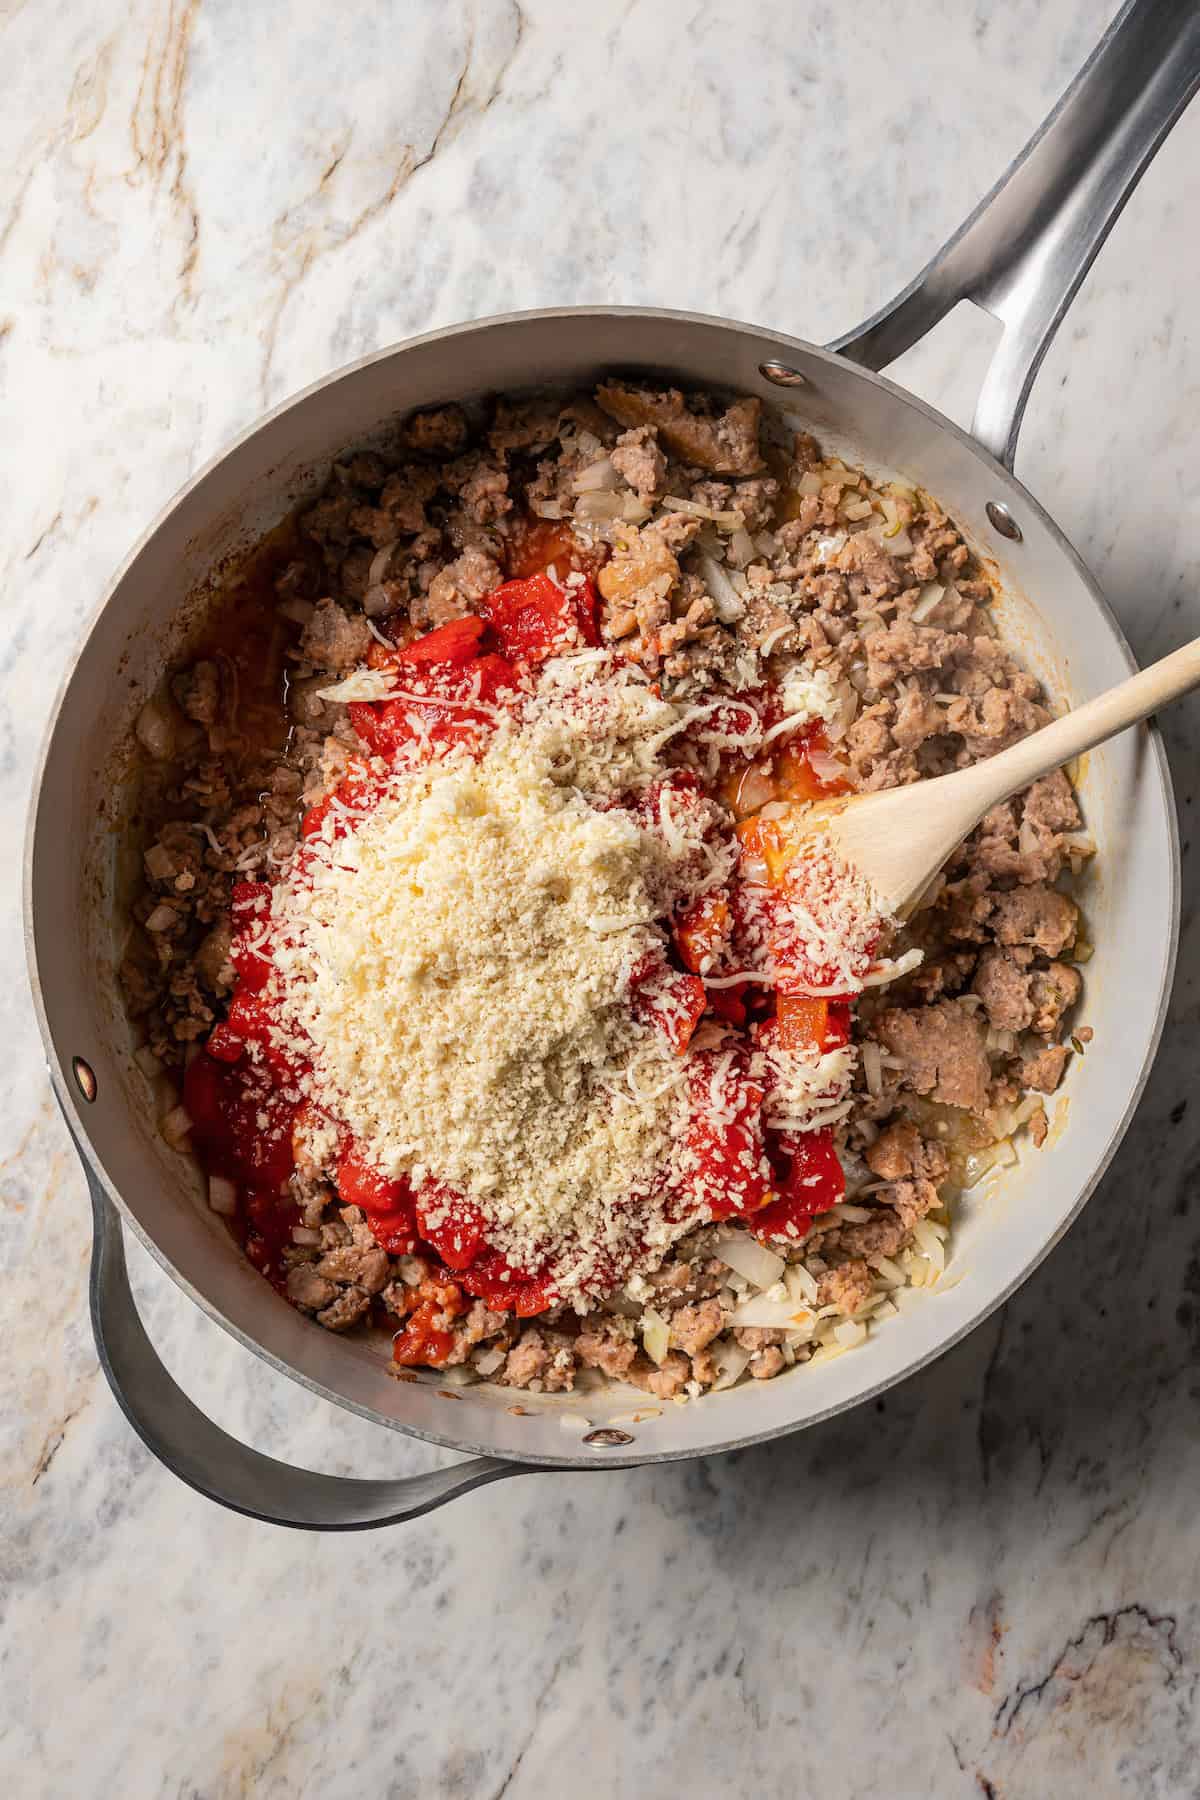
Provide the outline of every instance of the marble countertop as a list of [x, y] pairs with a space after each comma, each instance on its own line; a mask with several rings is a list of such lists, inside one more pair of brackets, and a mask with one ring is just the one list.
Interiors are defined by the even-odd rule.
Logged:
[[[99, 1376], [86, 1318], [85, 1188], [50, 1100], [18, 942], [19, 861], [29, 774], [47, 707], [84, 614], [143, 525], [194, 467], [269, 404], [345, 360], [416, 331], [483, 313], [572, 301], [647, 302], [748, 318], [819, 340], [848, 327], [909, 278], [1021, 146], [1115, 9], [1112, 0], [902, 0], [842, 9], [684, 0], [417, 0], [329, 8], [307, 0], [88, 0], [52, 8], [10, 0], [0, 8], [5, 100], [0, 112], [0, 583], [6, 619], [0, 656], [0, 1351], [7, 1397], [0, 1426], [0, 1785], [21, 1796], [158, 1797], [672, 1795], [1190, 1796], [1197, 1793], [1200, 1319], [1197, 873], [1194, 856], [1200, 711], [1186, 702], [1165, 720], [1185, 840], [1184, 946], [1164, 1051], [1126, 1144], [1079, 1224], [1015, 1299], [955, 1351], [871, 1408], [777, 1444], [714, 1461], [498, 1485], [404, 1529], [338, 1539], [275, 1531], [203, 1503], [142, 1452]], [[1039, 377], [1017, 465], [1097, 572], [1143, 660], [1200, 633], [1199, 108], [1161, 151], [1087, 281]], [[135, 1245], [131, 1262], [151, 1333], [190, 1392], [231, 1430], [310, 1467], [382, 1474], [432, 1466], [440, 1453], [375, 1430], [277, 1378], [208, 1322]], [[906, 359], [899, 378], [965, 421], [992, 329], [964, 311]]]

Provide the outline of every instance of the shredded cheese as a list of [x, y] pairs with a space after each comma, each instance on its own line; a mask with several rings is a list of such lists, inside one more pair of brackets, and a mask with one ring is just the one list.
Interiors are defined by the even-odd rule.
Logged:
[[[557, 1250], [556, 1286], [583, 1307], [616, 1253], [656, 1266], [665, 1246], [695, 1222], [667, 1218], [665, 1177], [680, 1129], [682, 1069], [660, 1028], [636, 1020], [628, 1002], [631, 973], [642, 958], [662, 951], [659, 920], [712, 884], [711, 857], [698, 854], [721, 809], [694, 790], [662, 795], [654, 820], [602, 802], [664, 773], [650, 745], [661, 732], [665, 704], [637, 680], [595, 679], [594, 665], [584, 664], [501, 722], [481, 756], [460, 747], [427, 768], [397, 770], [371, 810], [343, 813], [350, 831], [335, 837], [331, 816], [272, 896], [271, 931], [283, 1045], [311, 1067], [310, 1094], [346, 1124], [384, 1174], [435, 1180], [468, 1195], [484, 1215], [489, 1240], [520, 1267], [538, 1267]], [[732, 846], [717, 860], [731, 870]]]

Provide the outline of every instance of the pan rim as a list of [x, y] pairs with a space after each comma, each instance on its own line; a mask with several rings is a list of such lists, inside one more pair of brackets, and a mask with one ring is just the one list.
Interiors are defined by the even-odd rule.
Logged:
[[80, 659], [110, 601], [145, 548], [184, 501], [227, 458], [271, 424], [335, 384], [411, 349], [499, 326], [537, 324], [564, 318], [659, 320], [740, 333], [773, 348], [800, 352], [883, 389], [970, 452], [1021, 506], [1036, 515], [1057, 549], [1068, 557], [1130, 671], [1137, 666], [1121, 626], [1079, 553], [1035, 496], [967, 432], [899, 384], [824, 347], [747, 322], [675, 309], [579, 305], [512, 312], [443, 326], [371, 352], [321, 376], [267, 410], [219, 448], [164, 504], [119, 564], [81, 630], [48, 713], [32, 775], [23, 846], [22, 917], [27, 972], [52, 1086], [83, 1158], [140, 1242], [183, 1292], [212, 1320], [270, 1367], [326, 1401], [388, 1429], [466, 1455], [485, 1455], [518, 1466], [554, 1469], [626, 1468], [716, 1455], [770, 1441], [819, 1424], [882, 1395], [962, 1342], [1021, 1288], [1077, 1219], [1110, 1165], [1143, 1096], [1165, 1028], [1177, 960], [1181, 909], [1181, 859], [1178, 817], [1169, 763], [1157, 725], [1145, 727], [1166, 819], [1170, 862], [1169, 917], [1151, 1034], [1126, 1105], [1071, 1208], [1006, 1285], [988, 1298], [974, 1315], [923, 1353], [861, 1391], [804, 1417], [714, 1443], [637, 1454], [592, 1456], [504, 1451], [402, 1422], [333, 1390], [292, 1365], [225, 1316], [170, 1259], [133, 1215], [110, 1181], [91, 1142], [84, 1113], [62, 1074], [42, 993], [33, 894], [33, 873], [45, 772]]

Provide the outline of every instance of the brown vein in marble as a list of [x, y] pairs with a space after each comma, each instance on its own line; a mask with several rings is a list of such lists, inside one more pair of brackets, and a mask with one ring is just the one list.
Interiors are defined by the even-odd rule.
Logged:
[[169, 174], [168, 198], [180, 215], [187, 233], [179, 274], [182, 299], [192, 300], [191, 280], [198, 260], [200, 227], [199, 216], [188, 180], [188, 159], [184, 127], [184, 99], [194, 24], [199, 10], [199, 0], [168, 0], [160, 41], [153, 32], [142, 60], [140, 77], [130, 117], [130, 133], [135, 163], [126, 178], [131, 184], [144, 172], [154, 186], [160, 185]]
[[35, 155], [19, 184], [7, 218], [0, 230], [0, 256], [2, 256], [21, 216], [28, 191], [39, 163], [39, 157]]
[[[383, 194], [359, 210], [345, 229], [323, 243], [313, 231], [301, 250], [295, 271], [284, 278], [264, 330], [259, 385], [263, 405], [270, 404], [270, 379], [281, 321], [288, 304], [307, 277], [314, 265], [332, 249], [341, 249], [387, 211], [420, 171], [428, 166], [451, 137], [458, 119], [469, 113], [480, 120], [495, 102], [523, 41], [526, 21], [521, 6], [513, 0], [515, 28], [512, 46], [493, 73], [489, 88], [481, 101], [472, 102], [469, 85], [475, 46], [474, 30], [469, 34], [465, 55], [446, 108], [423, 153], [408, 145]], [[352, 126], [321, 176], [316, 189], [281, 216], [272, 230], [281, 253], [288, 248], [287, 230], [304, 208], [326, 191], [346, 157], [353, 134]]]
[[75, 73], [68, 99], [67, 141], [71, 143], [83, 142], [97, 130], [107, 107], [109, 78], [118, 36], [113, 36], [104, 41], [91, 61], [82, 63]]
[[35, 1487], [52, 1464], [64, 1442], [69, 1425], [85, 1410], [90, 1395], [86, 1393], [48, 1433], [36, 1462], [30, 1485]]

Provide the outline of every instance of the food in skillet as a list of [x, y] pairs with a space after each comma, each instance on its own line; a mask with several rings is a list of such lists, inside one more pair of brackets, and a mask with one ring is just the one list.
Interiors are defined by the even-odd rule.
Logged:
[[987, 817], [902, 929], [845, 870], [804, 848], [805, 809], [829, 796], [937, 775], [1002, 747], [1049, 718], [1039, 687], [996, 639], [988, 579], [929, 496], [867, 478], [739, 402], [608, 383], [591, 396], [498, 403], [476, 431], [456, 406], [415, 414], [387, 451], [348, 455], [317, 502], [267, 545], [203, 650], [141, 714], [150, 834], [123, 984], [147, 1039], [139, 1060], [182, 1084], [162, 1129], [207, 1169], [210, 1201], [277, 1289], [329, 1329], [386, 1326], [398, 1367], [432, 1367], [539, 1391], [564, 1391], [596, 1370], [673, 1399], [843, 1353], [942, 1271], [954, 1195], [995, 1161], [1015, 1161], [1014, 1134], [1046, 1135], [1043, 1099], [1062, 1079], [1086, 946], [1066, 881], [1091, 851], [1068, 779], [1055, 774]]

